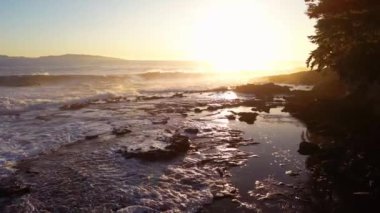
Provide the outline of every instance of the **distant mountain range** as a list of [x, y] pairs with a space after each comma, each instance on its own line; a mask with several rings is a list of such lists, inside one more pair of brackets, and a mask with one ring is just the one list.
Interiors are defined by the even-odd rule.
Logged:
[[88, 55], [70, 54], [65, 55], [53, 56], [45, 56], [33, 58], [25, 57], [13, 57], [2, 55], [0, 55], [0, 66], [68, 66], [66, 65], [79, 66], [106, 65], [126, 65], [132, 61], [116, 58], [107, 57], [99, 56]]
[[152, 71], [191, 71], [197, 66], [197, 62], [185, 61], [151, 61], [127, 60], [116, 58], [90, 55], [66, 54], [67, 55], [51, 56], [45, 56], [33, 58], [25, 57], [13, 57], [2, 55], [0, 55], [0, 74], [10, 75], [14, 74], [17, 75], [21, 74], [44, 73], [46, 72], [50, 74], [93, 74], [95, 69], [98, 73], [97, 74], [119, 71], [117, 73], [139, 72]]

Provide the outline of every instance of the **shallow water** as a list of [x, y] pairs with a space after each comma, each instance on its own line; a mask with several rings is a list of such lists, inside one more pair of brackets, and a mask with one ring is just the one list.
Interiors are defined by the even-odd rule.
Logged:
[[[301, 199], [302, 193], [296, 193], [294, 189], [302, 188], [308, 179], [308, 172], [306, 171], [305, 164], [306, 157], [301, 155], [297, 152], [302, 133], [306, 131], [306, 127], [299, 121], [287, 113], [282, 112], [283, 107], [271, 108], [269, 113], [261, 113], [253, 125], [242, 122], [236, 120], [227, 122], [223, 119], [218, 119], [212, 121], [214, 122], [224, 124], [231, 128], [243, 131], [245, 138], [252, 138], [261, 145], [244, 146], [238, 148], [245, 152], [250, 153], [254, 156], [248, 159], [246, 163], [242, 166], [231, 168], [231, 181], [233, 185], [239, 189], [239, 200], [243, 205], [234, 203], [224, 200], [218, 201], [206, 208], [205, 212], [228, 212], [237, 210], [242, 212], [259, 211], [268, 212], [291, 211], [303, 211], [306, 203]], [[240, 107], [236, 108], [222, 110], [220, 114], [225, 115], [229, 114], [230, 109], [236, 112], [248, 112], [252, 109], [248, 107]], [[280, 202], [278, 198], [270, 198], [266, 199], [267, 193], [282, 194], [290, 197]], [[265, 190], [257, 190], [263, 182], [267, 184]], [[288, 188], [293, 188], [290, 193]]]

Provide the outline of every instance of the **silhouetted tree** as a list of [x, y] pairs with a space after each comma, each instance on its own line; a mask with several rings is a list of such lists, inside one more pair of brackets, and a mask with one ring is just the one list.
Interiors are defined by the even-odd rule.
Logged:
[[336, 72], [346, 82], [355, 88], [362, 87], [371, 83], [380, 82], [380, 0], [304, 0], [308, 6], [307, 14], [310, 18], [318, 20], [315, 26], [315, 35], [309, 37], [312, 42], [317, 44], [317, 48], [311, 52], [310, 56], [307, 61], [307, 65], [313, 70], [320, 71], [325, 69]]

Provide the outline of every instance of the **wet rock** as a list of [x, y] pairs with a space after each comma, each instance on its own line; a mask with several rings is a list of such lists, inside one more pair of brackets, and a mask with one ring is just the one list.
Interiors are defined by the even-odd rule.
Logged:
[[197, 108], [195, 108], [194, 111], [196, 113], [201, 113], [203, 111], [201, 109]]
[[255, 122], [256, 118], [258, 115], [258, 113], [246, 112], [241, 112], [237, 114], [240, 116], [239, 119], [240, 121], [245, 122], [248, 124], [253, 124]]
[[86, 141], [87, 140], [90, 140], [95, 139], [99, 137], [99, 134], [89, 134], [85, 136]]
[[119, 150], [118, 152], [124, 155], [125, 158], [139, 158], [145, 160], [165, 160], [169, 159], [174, 158], [180, 154], [186, 152], [190, 147], [190, 142], [188, 137], [181, 135], [177, 134], [172, 136], [168, 142], [167, 146], [163, 148], [150, 147], [150, 149], [148, 150], [142, 150], [141, 148], [132, 150], [134, 149], [127, 150], [129, 149]]
[[314, 154], [320, 150], [319, 146], [315, 144], [308, 142], [307, 142], [304, 141], [300, 143], [299, 147], [298, 152], [303, 155], [310, 155]]
[[235, 120], [236, 118], [236, 116], [231, 114], [232, 115], [226, 115], [226, 118], [229, 120]]
[[184, 131], [187, 133], [191, 134], [195, 134], [199, 133], [199, 129], [195, 128], [186, 128]]
[[288, 170], [284, 173], [287, 175], [292, 176], [297, 176], [300, 174], [292, 170]]
[[90, 105], [90, 103], [86, 102], [82, 102], [84, 103], [76, 103], [66, 104], [60, 107], [61, 110], [78, 110], [86, 107]]
[[131, 132], [132, 131], [125, 127], [118, 127], [120, 128], [115, 128], [112, 130], [112, 134], [119, 136], [127, 134]]
[[165, 97], [159, 96], [137, 96], [136, 99], [137, 101], [141, 101], [152, 100], [162, 99]]
[[223, 177], [226, 172], [226, 168], [224, 167], [217, 167], [215, 170], [221, 178], [222, 177]]
[[185, 96], [181, 93], [177, 93], [173, 95], [172, 94], [171, 98], [182, 98]]
[[235, 187], [231, 186], [231, 184], [225, 183], [227, 184], [220, 185], [216, 185], [214, 186], [215, 188], [213, 193], [214, 199], [231, 198], [235, 197], [238, 191]]
[[116, 212], [119, 213], [157, 213], [160, 211], [157, 211], [151, 208], [145, 206], [135, 205], [133, 206], [129, 206], [125, 208], [117, 210]]
[[170, 141], [170, 145], [166, 148], [172, 151], [179, 152], [183, 152], [187, 151], [190, 147], [190, 142], [188, 137], [181, 135], [177, 134], [173, 136]]

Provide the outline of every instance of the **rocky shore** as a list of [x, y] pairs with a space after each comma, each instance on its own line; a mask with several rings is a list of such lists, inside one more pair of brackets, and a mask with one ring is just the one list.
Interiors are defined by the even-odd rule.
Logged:
[[[206, 91], [190, 91], [181, 93], [145, 95], [133, 98], [115, 97], [65, 105], [55, 111], [34, 114], [33, 122], [47, 128], [55, 123], [84, 122], [93, 127], [73, 142], [31, 157], [25, 158], [7, 167], [10, 173], [1, 180], [0, 191], [0, 208], [2, 212], [73, 211], [127, 212], [152, 211], [173, 211], [200, 212], [217, 211], [230, 205], [241, 211], [304, 211], [311, 206], [320, 207], [315, 211], [323, 211], [335, 205], [338, 211], [351, 199], [360, 198], [365, 204], [375, 200], [378, 194], [377, 181], [379, 164], [375, 154], [379, 147], [374, 143], [356, 143], [360, 136], [367, 135], [364, 141], [376, 140], [375, 128], [364, 107], [361, 114], [353, 111], [346, 111], [355, 122], [361, 122], [362, 129], [352, 129], [358, 125], [350, 122], [350, 117], [338, 121], [339, 116], [337, 112], [343, 106], [350, 107], [340, 99], [317, 96], [318, 90], [306, 91], [293, 90], [289, 87], [272, 84], [257, 85], [249, 84], [230, 89], [224, 88]], [[302, 135], [296, 135], [294, 151], [307, 156], [306, 166], [311, 173], [311, 183], [305, 182], [298, 186], [295, 181], [308, 176], [308, 171], [302, 169], [304, 162], [293, 168], [286, 149], [263, 143], [247, 136], [253, 134], [247, 129], [264, 119], [279, 119], [282, 110], [287, 111], [307, 125], [308, 131]], [[273, 160], [276, 164], [276, 172], [281, 171], [281, 178], [291, 182], [285, 183], [270, 177], [271, 172], [257, 171], [266, 177], [251, 182], [252, 190], [244, 189], [242, 180], [234, 181], [245, 167], [260, 162], [260, 156], [250, 150], [255, 146], [273, 149], [273, 153], [264, 152], [262, 160], [268, 163]], [[348, 191], [339, 191], [344, 183], [356, 184]], [[285, 132], [278, 132], [280, 138]], [[279, 114], [273, 113], [279, 109]]]

